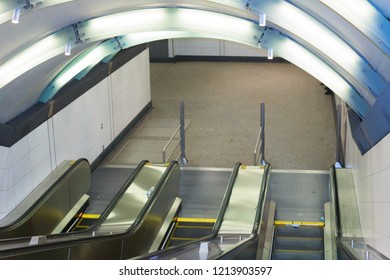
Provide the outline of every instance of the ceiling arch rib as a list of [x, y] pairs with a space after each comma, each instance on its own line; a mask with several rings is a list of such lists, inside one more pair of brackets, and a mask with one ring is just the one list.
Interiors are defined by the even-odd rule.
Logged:
[[380, 95], [386, 85], [386, 83], [370, 65], [352, 48], [325, 26], [309, 15], [297, 7], [283, 0], [265, 0], [256, 2], [252, 9], [267, 14], [267, 18], [271, 23], [281, 27], [296, 35], [296, 37], [319, 50], [335, 64], [337, 64], [363, 84], [375, 96]]
[[39, 101], [45, 103], [51, 99], [61, 88], [74, 78], [79, 79], [83, 78], [95, 65], [108, 56], [110, 56], [120, 51], [121, 48], [119, 47], [118, 43], [115, 39], [111, 39], [89, 49], [81, 54], [70, 62], [55, 78], [46, 88], [40, 96]]
[[[262, 30], [256, 23], [224, 15], [203, 11], [177, 8], [173, 9], [168, 8], [166, 9], [151, 9], [127, 12], [106, 16], [102, 18], [93, 19], [78, 26], [81, 39], [87, 42], [103, 39], [108, 36], [116, 36], [125, 33], [130, 33], [121, 38], [122, 47], [130, 47], [145, 42], [166, 38], [195, 37], [203, 37], [216, 38], [245, 43], [256, 47]], [[360, 116], [364, 115], [368, 106], [350, 86], [328, 66], [323, 63], [320, 67], [311, 67], [305, 64], [302, 68], [321, 80], [323, 80], [351, 106]], [[73, 72], [73, 75], [66, 75], [68, 81], [87, 68], [89, 66], [80, 62], [73, 65], [79, 69]], [[290, 62], [291, 61], [299, 66], [306, 60], [306, 56], [313, 56], [307, 50], [299, 60], [289, 58]], [[339, 77], [336, 79], [328, 79], [327, 76], [319, 74], [322, 72], [327, 73], [333, 73], [331, 77]], [[285, 57], [287, 49], [279, 49], [279, 54]], [[342, 81], [344, 86], [330, 85], [336, 81]], [[114, 21], [119, 24], [115, 26], [107, 24]], [[40, 100], [48, 100], [48, 96]], [[272, 43], [268, 43], [269, 47], [272, 47]], [[64, 83], [64, 78], [60, 80]], [[60, 88], [57, 86], [56, 91]]]
[[390, 53], [390, 23], [388, 19], [367, 0], [355, 0], [351, 1], [345, 0], [319, 0], [323, 3], [338, 13], [364, 33], [385, 52], [389, 57]]
[[353, 109], [360, 117], [364, 117], [367, 113], [370, 105], [355, 91], [353, 87], [327, 64], [318, 57], [304, 47], [275, 30], [267, 29], [260, 41], [261, 46], [272, 48], [281, 56], [292, 63], [297, 65], [301, 68], [309, 73], [325, 84], [331, 89]]
[[[261, 30], [258, 25], [258, 22], [254, 22], [252, 15], [247, 17], [251, 19], [250, 20], [209, 11], [203, 11], [195, 9], [185, 9], [177, 7], [175, 8], [167, 8], [135, 10], [96, 18], [78, 24], [78, 28], [81, 39], [88, 43], [103, 40], [112, 37], [130, 33], [135, 34], [139, 34], [152, 31], [158, 32], [173, 31], [189, 31], [188, 37], [192, 37], [197, 36], [201, 37], [220, 38], [226, 40], [233, 41], [256, 46], [260, 36]], [[77, 47], [78, 38], [70, 32], [71, 26], [46, 38], [21, 52], [1, 66], [0, 73], [6, 75], [0, 75], [0, 86], [8, 83], [18, 76], [31, 69], [41, 61], [43, 61], [62, 53], [65, 45], [71, 41]], [[46, 49], [47, 44], [43, 44], [39, 49], [37, 46], [40, 42], [52, 37], [59, 37], [56, 43]], [[160, 15], [156, 14], [150, 18], [137, 15], [136, 13], [154, 13], [159, 10], [164, 12]], [[28, 53], [29, 58], [33, 57], [35, 59], [29, 60], [26, 66], [21, 63], [12, 63], [28, 59], [22, 55]], [[247, 33], [241, 26], [244, 22], [251, 27], [252, 32]], [[88, 65], [78, 72], [79, 77], [83, 77], [82, 71], [87, 72]], [[360, 115], [364, 115], [364, 110], [357, 108]], [[340, 96], [349, 96], [352, 92], [345, 94], [339, 92]], [[163, 26], [155, 19], [164, 20]], [[20, 67], [8, 67], [11, 65], [23, 65]], [[316, 70], [307, 71], [312, 74]], [[203, 17], [205, 17], [205, 20], [198, 20]], [[298, 61], [296, 66], [301, 66]], [[243, 1], [232, 1], [236, 3]], [[118, 16], [115, 20], [113, 16]], [[57, 36], [62, 32], [62, 36]], [[216, 31], [219, 28], [223, 29]], [[37, 52], [30, 52], [33, 50]]]
[[293, 4], [312, 16], [325, 25], [337, 35], [341, 38], [363, 58], [381, 77], [387, 81], [390, 81], [390, 60], [388, 54], [374, 42], [356, 27], [340, 15], [321, 2], [319, 1], [293, 0], [287, 0], [288, 2]]
[[20, 16], [22, 16], [34, 9], [38, 9], [45, 8], [55, 5], [62, 4], [68, 2], [75, 1], [73, 0], [31, 0], [27, 1], [23, 0], [7, 0], [0, 2], [0, 24], [1, 24], [7, 21], [11, 21], [13, 15], [14, 9], [20, 9]]

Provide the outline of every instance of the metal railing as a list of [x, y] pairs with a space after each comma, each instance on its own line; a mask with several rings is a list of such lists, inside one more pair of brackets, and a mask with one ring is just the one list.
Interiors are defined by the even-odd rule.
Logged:
[[[162, 159], [163, 163], [166, 163], [170, 161], [172, 156], [179, 146], [179, 145], [181, 142], [181, 138], [179, 135], [179, 140], [174, 147], [171, 152], [168, 156], [168, 158], [166, 154], [169, 146], [173, 143], [174, 143], [173, 141], [180, 130], [181, 129], [181, 125], [179, 125], [164, 147], [162, 150]], [[175, 160], [176, 160], [180, 157], [181, 153], [181, 151], [178, 156]]]
[[260, 165], [265, 165], [265, 158], [264, 154], [265, 148], [265, 104], [261, 102], [260, 111], [260, 128], [257, 139], [255, 147], [253, 153], [253, 165], [255, 166], [259, 164]]

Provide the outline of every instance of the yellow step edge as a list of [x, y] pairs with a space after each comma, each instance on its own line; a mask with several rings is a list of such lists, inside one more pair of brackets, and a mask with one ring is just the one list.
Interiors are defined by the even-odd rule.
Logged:
[[198, 238], [191, 238], [177, 237], [171, 237], [170, 240], [181, 240], [184, 241], [195, 240]]
[[84, 219], [98, 219], [100, 218], [100, 214], [83, 214], [82, 217]]
[[310, 226], [323, 227], [325, 226], [325, 222], [320, 222], [302, 221], [274, 221], [274, 225], [295, 225]]
[[211, 227], [203, 226], [187, 226], [177, 225], [176, 228], [183, 228], [198, 229], [211, 229], [214, 227], [210, 226]]
[[185, 222], [202, 223], [215, 223], [216, 221], [216, 219], [210, 218], [188, 218], [182, 217], [178, 217], [173, 221], [180, 222]]

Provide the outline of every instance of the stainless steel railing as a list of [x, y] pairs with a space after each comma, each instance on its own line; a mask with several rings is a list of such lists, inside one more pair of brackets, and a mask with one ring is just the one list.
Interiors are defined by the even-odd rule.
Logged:
[[[174, 140], [179, 131], [180, 131], [181, 125], [179, 125], [164, 147], [162, 150], [162, 159], [163, 163], [166, 163], [170, 161], [172, 156], [179, 146], [179, 145], [181, 142], [181, 138], [179, 135], [179, 140], [174, 147], [169, 155], [167, 157], [167, 151], [171, 144], [174, 144], [173, 140]], [[178, 156], [175, 160], [176, 160], [180, 157], [181, 151]]]
[[260, 127], [255, 147], [253, 153], [253, 164], [254, 166], [259, 165], [264, 165], [265, 163], [265, 154], [264, 156], [265, 148], [265, 104], [261, 102], [260, 111]]

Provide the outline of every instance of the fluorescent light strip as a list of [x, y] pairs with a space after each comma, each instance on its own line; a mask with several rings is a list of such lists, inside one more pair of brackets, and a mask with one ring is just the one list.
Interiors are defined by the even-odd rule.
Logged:
[[280, 28], [286, 30], [301, 41], [306, 42], [307, 45], [323, 54], [323, 57], [338, 65], [342, 68], [357, 80], [362, 81], [362, 84], [366, 85], [367, 89], [377, 96], [381, 93], [387, 83], [372, 69], [367, 65], [366, 61], [359, 56], [350, 46], [330, 30], [315, 19], [298, 8], [284, 1], [278, 0], [263, 0], [258, 3], [258, 9], [267, 13], [268, 20]]
[[217, 39], [225, 39], [252, 45], [258, 42], [253, 37], [260, 34], [260, 28], [251, 21], [213, 12], [203, 11], [192, 9], [170, 8], [160, 9], [149, 9], [125, 12], [93, 19], [79, 25], [80, 34], [86, 34], [80, 38], [86, 41], [90, 40], [94, 41], [109, 37], [120, 36], [124, 34], [145, 32], [152, 31], [184, 31], [189, 32], [195, 36], [199, 34], [209, 37], [212, 36]]
[[380, 47], [381, 44], [386, 44], [388, 49], [390, 46], [390, 23], [369, 1], [365, 0], [319, 0], [323, 3], [345, 18], [347, 20], [368, 36]]
[[[81, 39], [88, 43], [126, 34], [153, 31], [186, 31], [189, 37], [203, 37], [227, 40], [238, 42], [249, 45], [256, 46], [258, 38], [260, 34], [260, 28], [253, 22], [218, 13], [195, 10], [175, 8], [176, 9], [167, 8], [163, 9], [147, 9], [115, 14], [90, 20], [79, 26], [79, 32], [82, 34]], [[69, 41], [69, 35], [74, 34], [72, 26], [45, 38], [26, 49], [4, 63], [0, 68], [0, 88], [4, 86], [24, 73], [47, 60], [64, 52], [64, 47]]]

